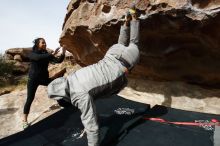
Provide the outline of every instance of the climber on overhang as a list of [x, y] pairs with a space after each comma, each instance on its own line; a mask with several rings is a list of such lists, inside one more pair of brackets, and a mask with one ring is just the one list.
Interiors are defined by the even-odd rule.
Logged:
[[[93, 101], [99, 97], [108, 96], [116, 94], [126, 86], [127, 82], [127, 75], [137, 63], [140, 55], [138, 47], [139, 39], [139, 28], [140, 22], [137, 18], [135, 9], [129, 9], [124, 23], [121, 27], [119, 36], [118, 43], [110, 47], [103, 59], [97, 63], [80, 69], [68, 75], [66, 78], [62, 77], [55, 80], [49, 84], [48, 89], [48, 94], [50, 98], [57, 100], [60, 105], [67, 103], [71, 104], [74, 106], [78, 107], [81, 112], [81, 119], [85, 129], [87, 136], [88, 146], [99, 146], [99, 129], [96, 112], [95, 106]], [[130, 43], [129, 41], [130, 36]]]

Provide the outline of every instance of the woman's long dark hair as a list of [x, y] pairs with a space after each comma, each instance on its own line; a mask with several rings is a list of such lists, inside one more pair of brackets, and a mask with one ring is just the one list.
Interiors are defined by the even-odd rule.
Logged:
[[41, 39], [45, 40], [43, 39], [45, 38], [37, 38], [33, 41], [34, 45], [32, 48], [33, 51], [37, 51], [38, 50], [38, 46]]

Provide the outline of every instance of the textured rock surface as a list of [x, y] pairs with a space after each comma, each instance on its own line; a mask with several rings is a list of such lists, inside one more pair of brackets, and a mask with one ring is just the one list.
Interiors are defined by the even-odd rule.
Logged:
[[[28, 56], [29, 53], [31, 52], [32, 48], [12, 48], [5, 51], [5, 57], [10, 56], [14, 56], [14, 57], [19, 55], [23, 61], [29, 61]], [[16, 60], [15, 58], [14, 60]]]
[[14, 65], [15, 65], [15, 68], [13, 70], [13, 74], [16, 74], [14, 75], [19, 74], [17, 75], [21, 74], [24, 74], [28, 72], [30, 64], [29, 62], [21, 62], [17, 61]]
[[[26, 97], [27, 92], [26, 90], [22, 90], [22, 91], [17, 90], [9, 94], [7, 94], [0, 96], [0, 121], [1, 127], [5, 127], [0, 129], [0, 138], [2, 138], [15, 133], [22, 130], [22, 113], [23, 107]], [[49, 107], [57, 103], [55, 101], [51, 100], [48, 99], [46, 91], [46, 87], [40, 86], [37, 90], [35, 99], [31, 107], [31, 113], [29, 116], [29, 121], [33, 123], [32, 124], [41, 120], [52, 113], [54, 113], [54, 111], [49, 111]]]
[[152, 81], [140, 79], [130, 79], [129, 82], [128, 87], [127, 87], [119, 94], [122, 96], [131, 100], [152, 104], [150, 105], [153, 106], [157, 104], [162, 105], [169, 107], [186, 110], [199, 112], [206, 113], [220, 114], [220, 90], [218, 89], [203, 88], [199, 86], [195, 85], [192, 85], [181, 82], [162, 82]]
[[[176, 80], [211, 85], [220, 83], [220, 58], [219, 60], [220, 52], [220, 36], [218, 32], [220, 25], [220, 17], [219, 13], [220, 9], [220, 0], [207, 0], [203, 1], [199, 0], [142, 0], [137, 2], [137, 7], [141, 13], [141, 41], [140, 46], [141, 54], [141, 58], [140, 62], [133, 72], [133, 75], [162, 81], [167, 80]], [[68, 50], [76, 57], [81, 64], [87, 65], [96, 62], [101, 59], [109, 47], [117, 42], [119, 32], [120, 24], [119, 20], [127, 10], [132, 0], [71, 0], [67, 9], [68, 9], [63, 27], [63, 32], [60, 39], [60, 43], [67, 45]]]
[[[4, 56], [6, 60], [13, 60], [13, 57], [15, 61], [18, 56], [19, 56], [20, 59], [21, 57], [22, 61], [29, 62], [29, 56], [28, 58], [29, 53], [33, 50], [32, 49], [31, 47], [27, 48], [11, 48], [5, 51], [5, 52]], [[47, 51], [51, 53], [53, 50], [48, 48], [47, 47]]]
[[13, 55], [9, 54], [4, 54], [4, 59], [7, 60], [14, 60], [14, 59]]
[[14, 60], [21, 62], [22, 62], [22, 59], [20, 55], [16, 54], [14, 57]]
[[[28, 56], [29, 54], [32, 50], [32, 48], [13, 48], [6, 50], [4, 55], [4, 59], [8, 62], [12, 63], [16, 66], [15, 67], [13, 70], [14, 74], [24, 74], [28, 72], [30, 64], [30, 61]], [[69, 60], [75, 62], [74, 60], [75, 60], [71, 53], [66, 53], [66, 58], [64, 59]], [[47, 48], [47, 51], [50, 53], [54, 50]], [[57, 56], [61, 55], [59, 54], [61, 53], [57, 54]]]
[[12, 48], [7, 50], [6, 50], [4, 55], [4, 59], [8, 62], [10, 62], [14, 64], [15, 68], [13, 68], [13, 74], [18, 75], [27, 73], [30, 65], [29, 61], [28, 54], [31, 52], [32, 48]]

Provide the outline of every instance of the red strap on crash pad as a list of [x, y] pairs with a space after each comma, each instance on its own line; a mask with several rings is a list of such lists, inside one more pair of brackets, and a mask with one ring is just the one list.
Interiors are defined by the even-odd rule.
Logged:
[[161, 118], [148, 118], [144, 117], [143, 119], [157, 122], [164, 123], [179, 125], [194, 126], [204, 126], [202, 125], [211, 126], [220, 126], [220, 121], [219, 121], [215, 119], [213, 119], [209, 122], [204, 123], [192, 122], [175, 122], [167, 121]]

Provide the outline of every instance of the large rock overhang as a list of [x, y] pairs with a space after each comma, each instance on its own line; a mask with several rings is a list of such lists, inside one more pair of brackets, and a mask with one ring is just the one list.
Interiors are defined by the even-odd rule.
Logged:
[[[141, 30], [140, 43], [141, 59], [139, 63], [135, 68], [131, 76], [136, 77], [142, 77], [162, 81], [173, 80], [184, 81], [194, 83], [214, 85], [220, 83], [220, 33], [218, 33], [220, 26], [220, 17], [219, 13], [220, 9], [220, 0], [205, 0], [207, 1], [193, 0], [142, 0], [137, 2], [137, 7], [141, 14]], [[60, 40], [61, 45], [66, 45], [68, 49], [75, 57], [78, 63], [82, 65], [87, 65], [95, 63], [103, 57], [108, 48], [117, 42], [121, 22], [120, 20], [127, 10], [132, 0], [104, 0], [100, 1], [88, 0], [72, 0], [69, 4], [67, 14], [63, 26], [63, 31]]]

